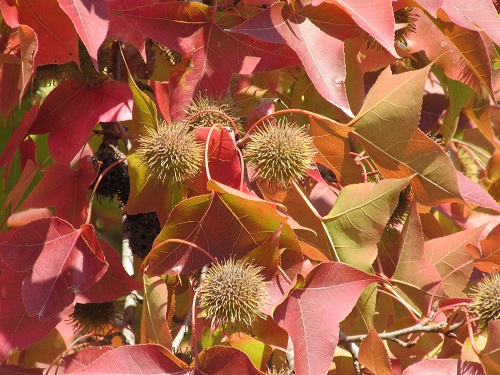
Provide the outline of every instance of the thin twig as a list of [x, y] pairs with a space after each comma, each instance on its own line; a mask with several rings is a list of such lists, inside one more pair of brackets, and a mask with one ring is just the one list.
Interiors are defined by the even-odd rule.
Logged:
[[358, 359], [359, 355], [359, 347], [353, 342], [343, 341], [347, 339], [349, 337], [341, 330], [339, 330], [339, 344], [345, 348], [351, 355], [353, 359], [353, 362], [356, 374], [361, 374], [361, 367]]
[[[446, 327], [448, 332], [452, 332], [463, 326], [464, 322], [461, 322], [453, 324], [448, 327], [448, 322], [444, 322], [436, 323], [418, 323], [413, 326], [390, 332], [380, 333], [379, 336], [382, 340], [389, 340], [393, 341], [398, 342], [398, 337], [406, 335], [413, 333], [444, 333], [443, 331]], [[350, 342], [360, 342], [364, 341], [368, 334], [363, 334], [361, 335], [357, 335], [342, 337], [339, 338], [339, 344], [342, 344]]]

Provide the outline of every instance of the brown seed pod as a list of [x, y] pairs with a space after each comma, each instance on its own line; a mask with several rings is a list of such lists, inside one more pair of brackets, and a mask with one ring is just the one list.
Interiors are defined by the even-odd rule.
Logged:
[[246, 152], [244, 157], [249, 166], [253, 167], [261, 178], [269, 180], [273, 187], [287, 186], [293, 181], [298, 181], [303, 179], [307, 175], [307, 171], [314, 166], [314, 158], [317, 151], [314, 145], [313, 137], [307, 134], [303, 127], [299, 127], [294, 123], [290, 123], [286, 121], [280, 121], [276, 124], [267, 122], [266, 126], [252, 133], [251, 140], [245, 148]]
[[181, 184], [190, 180], [196, 176], [200, 170], [203, 159], [203, 146], [196, 140], [196, 136], [193, 132], [189, 132], [189, 128], [183, 123], [176, 122], [167, 126], [165, 123], [160, 123], [157, 130], [152, 129], [148, 129], [149, 135], [139, 137], [139, 145], [136, 151], [141, 161], [142, 165], [146, 165], [146, 177], [149, 181], [151, 179], [162, 185], [172, 188], [178, 188]]
[[225, 262], [212, 266], [207, 272], [205, 277], [198, 289], [199, 306], [207, 318], [212, 319], [212, 325], [233, 329], [239, 328], [246, 329], [259, 318], [266, 317], [261, 311], [268, 301], [267, 284], [260, 272], [263, 267], [257, 267], [246, 260], [239, 260], [235, 262], [231, 257]]
[[130, 250], [134, 256], [143, 259], [148, 255], [152, 248], [153, 243], [155, 239], [161, 231], [160, 223], [155, 212], [151, 212], [147, 213], [142, 213], [134, 215], [126, 214], [123, 223], [123, 232], [126, 233], [129, 243]]
[[109, 301], [111, 302], [97, 303], [76, 303], [74, 310], [69, 317], [69, 321], [75, 331], [81, 331], [82, 334], [93, 333], [104, 333], [106, 329], [115, 324], [115, 319], [121, 319], [120, 308], [118, 301]]
[[473, 299], [470, 308], [472, 313], [477, 316], [477, 321], [478, 327], [482, 330], [487, 328], [490, 321], [500, 319], [500, 273], [494, 273], [485, 277], [472, 291], [473, 293], [469, 296]]

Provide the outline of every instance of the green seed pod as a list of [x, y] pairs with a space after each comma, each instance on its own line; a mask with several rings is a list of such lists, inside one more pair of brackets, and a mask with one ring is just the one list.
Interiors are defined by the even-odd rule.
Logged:
[[[233, 126], [227, 117], [231, 118], [235, 124], [240, 120], [237, 115], [239, 108], [235, 101], [231, 97], [221, 98], [215, 98], [202, 94], [198, 94], [186, 111], [188, 120], [187, 124], [193, 128], [206, 127], [210, 127], [216, 124], [219, 124], [226, 128], [233, 129]], [[202, 112], [207, 110], [216, 111], [218, 112]]]
[[176, 122], [169, 125], [162, 123], [158, 126], [158, 130], [148, 129], [149, 135], [139, 137], [139, 144], [137, 152], [142, 164], [147, 167], [146, 178], [155, 180], [164, 186], [168, 186], [171, 188], [178, 188], [181, 184], [190, 180], [196, 176], [200, 170], [203, 159], [203, 146], [196, 140], [196, 136], [193, 132], [188, 132], [188, 128], [185, 124]]
[[471, 311], [478, 317], [478, 326], [481, 330], [487, 328], [489, 322], [495, 320], [500, 319], [500, 273], [495, 273], [487, 276], [474, 288], [472, 289], [473, 293], [470, 297], [473, 300], [470, 306]]
[[215, 265], [208, 270], [204, 279], [198, 289], [199, 306], [207, 318], [212, 319], [212, 326], [218, 326], [222, 325], [228, 328], [238, 328], [247, 329], [255, 320], [266, 317], [261, 311], [268, 301], [267, 284], [260, 272], [263, 267], [257, 267], [245, 260], [235, 261], [231, 258], [224, 263]]
[[317, 151], [314, 145], [313, 138], [305, 132], [304, 128], [285, 121], [281, 121], [276, 124], [269, 123], [261, 129], [255, 131], [252, 135], [251, 141], [247, 144], [246, 148], [245, 159], [249, 166], [253, 167], [261, 178], [269, 180], [273, 187], [283, 186], [287, 186], [293, 181], [298, 181], [303, 179], [307, 175], [307, 171], [314, 166], [314, 158]]

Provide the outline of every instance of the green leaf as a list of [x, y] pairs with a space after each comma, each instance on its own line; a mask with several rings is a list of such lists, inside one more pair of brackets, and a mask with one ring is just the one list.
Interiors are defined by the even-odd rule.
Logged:
[[339, 261], [352, 265], [370, 273], [371, 266], [377, 255], [377, 244], [380, 240], [386, 224], [397, 205], [400, 192], [408, 183], [410, 178], [405, 179], [397, 179], [382, 180], [379, 184], [367, 183], [350, 185], [342, 189], [334, 206], [328, 215], [323, 218], [323, 224], [333, 245]]

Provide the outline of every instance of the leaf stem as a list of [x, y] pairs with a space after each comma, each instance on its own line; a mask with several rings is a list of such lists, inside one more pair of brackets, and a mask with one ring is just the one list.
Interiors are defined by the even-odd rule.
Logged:
[[151, 255], [155, 249], [168, 243], [180, 243], [196, 249], [208, 257], [214, 264], [218, 264], [218, 261], [207, 251], [195, 244], [191, 242], [180, 239], [167, 239], [154, 246], [151, 250], [144, 262], [146, 262], [149, 257], [150, 253]]
[[216, 124], [212, 126], [211, 127], [207, 136], [207, 138], [205, 144], [205, 167], [208, 181], [209, 180], [211, 180], [211, 177], [209, 167], [209, 159], [208, 154], [209, 142], [212, 134], [215, 128], [219, 128], [224, 129], [220, 124]]
[[432, 309], [433, 301], [440, 286], [442, 286], [446, 279], [450, 277], [452, 274], [461, 269], [469, 265], [474, 263], [474, 259], [473, 259], [458, 267], [458, 268], [454, 269], [442, 278], [442, 279], [437, 285], [432, 295], [431, 296], [428, 306], [427, 313], [427, 317], [430, 317]]
[[122, 163], [128, 159], [126, 157], [116, 161], [110, 165], [106, 168], [104, 170], [98, 177], [94, 185], [89, 202], [87, 210], [87, 216], [85, 224], [89, 224], [90, 222], [92, 210], [93, 202], [96, 191], [99, 184], [102, 180], [103, 176], [107, 173], [114, 167], [119, 164]]

